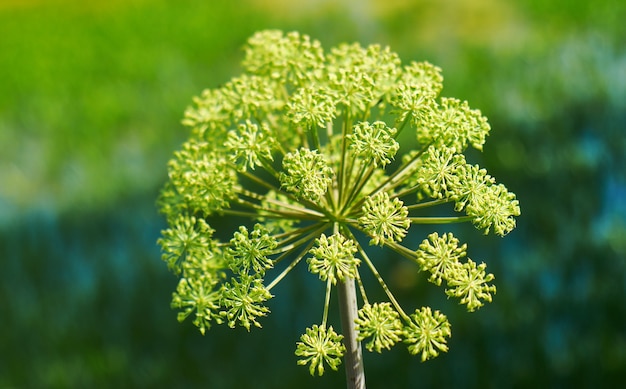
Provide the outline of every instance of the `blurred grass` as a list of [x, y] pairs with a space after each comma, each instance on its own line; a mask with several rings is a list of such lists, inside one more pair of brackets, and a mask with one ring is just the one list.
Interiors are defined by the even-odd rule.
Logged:
[[176, 3], [164, 1], [96, 2], [60, 1], [35, 3], [30, 6], [0, 8], [0, 141], [5, 146], [0, 157], [0, 198], [6, 205], [0, 211], [4, 214], [9, 206], [23, 207], [41, 203], [64, 209], [76, 206], [93, 206], [114, 202], [121, 196], [156, 186], [164, 177], [164, 165], [172, 149], [185, 135], [179, 124], [181, 114], [191, 97], [205, 87], [223, 82], [232, 72], [231, 68], [240, 55], [239, 48], [245, 40], [261, 23], [257, 15], [230, 2], [183, 1]]
[[[0, 257], [4, 267], [0, 280], [0, 387], [327, 387], [344, 385], [341, 373], [313, 379], [294, 363], [293, 344], [314, 313], [301, 307], [318, 305], [308, 283], [287, 282], [262, 330], [249, 334], [217, 328], [202, 338], [190, 323], [178, 324], [168, 302], [175, 282], [161, 262], [155, 241], [163, 225], [153, 206], [157, 191], [165, 179], [167, 159], [187, 135], [179, 123], [183, 110], [203, 88], [217, 86], [238, 73], [244, 40], [259, 28], [297, 29], [320, 40], [327, 48], [341, 41], [389, 44], [404, 60], [428, 60], [444, 68], [444, 95], [465, 99], [488, 116], [494, 130], [482, 155], [471, 155], [520, 197], [523, 213], [517, 230], [504, 240], [484, 239], [470, 227], [464, 235], [476, 257], [485, 260], [496, 277], [498, 292], [493, 304], [471, 315], [420, 285], [408, 287], [393, 284], [410, 304], [432, 300], [447, 313], [454, 326], [450, 353], [423, 365], [400, 349], [379, 356], [366, 354], [368, 382], [372, 387], [589, 386], [624, 382], [626, 367], [626, 195], [626, 23], [626, 3], [620, 1], [386, 0], [358, 1], [342, 0], [150, 1], [0, 0]], [[392, 274], [407, 273], [394, 259], [382, 271]]]

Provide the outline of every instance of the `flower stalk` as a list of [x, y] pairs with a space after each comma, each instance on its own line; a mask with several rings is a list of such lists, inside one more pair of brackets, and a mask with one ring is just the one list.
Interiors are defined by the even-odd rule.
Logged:
[[347, 278], [338, 284], [338, 294], [342, 331], [344, 335], [344, 344], [346, 348], [344, 359], [347, 388], [352, 389], [365, 389], [365, 377], [361, 345], [358, 339], [358, 333], [356, 329], [356, 320], [358, 316], [358, 310], [356, 289], [354, 279]]

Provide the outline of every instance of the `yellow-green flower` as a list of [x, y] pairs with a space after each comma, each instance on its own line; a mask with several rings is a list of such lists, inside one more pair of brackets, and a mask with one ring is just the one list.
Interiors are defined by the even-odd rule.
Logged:
[[309, 371], [312, 376], [317, 373], [320, 377], [324, 373], [326, 364], [333, 370], [337, 370], [345, 351], [345, 347], [342, 342], [343, 336], [336, 333], [331, 325], [328, 329], [324, 326], [313, 325], [312, 328], [307, 328], [306, 333], [301, 336], [301, 341], [297, 343], [296, 356], [303, 357], [297, 361], [298, 365], [309, 365]]
[[[464, 153], [469, 146], [481, 151], [491, 130], [486, 118], [466, 101], [441, 96], [443, 85], [442, 69], [425, 61], [404, 64], [389, 47], [342, 43], [325, 51], [319, 41], [299, 33], [268, 30], [255, 33], [244, 46], [243, 73], [217, 87], [201, 91], [184, 113], [183, 123], [189, 130], [189, 137], [167, 165], [168, 179], [157, 202], [168, 223], [158, 241], [165, 264], [180, 279], [171, 300], [181, 322], [189, 316], [203, 335], [214, 323], [243, 328], [261, 327], [261, 319], [271, 312], [266, 305], [275, 287], [297, 267], [326, 282], [324, 306], [306, 308], [322, 314], [321, 324], [308, 328], [295, 347], [299, 365], [307, 365], [311, 374], [322, 375], [327, 367], [336, 370], [344, 357], [348, 360], [360, 354], [360, 340], [368, 351], [382, 352], [403, 341], [411, 352], [426, 360], [446, 351], [451, 329], [445, 315], [426, 306], [407, 315], [378, 270], [379, 262], [393, 254], [416, 264], [415, 272], [423, 272], [430, 282], [445, 287], [445, 295], [458, 298], [472, 312], [491, 300], [496, 290], [486, 266], [465, 258], [469, 249], [450, 233], [431, 233], [425, 240], [418, 225], [472, 222], [477, 229], [503, 236], [513, 229], [520, 212], [518, 199], [480, 166], [467, 164]], [[333, 330], [330, 306], [335, 292], [339, 297], [342, 322], [357, 328], [341, 335]], [[370, 301], [371, 296], [382, 295], [385, 301]], [[381, 254], [376, 259], [370, 258], [371, 251]]]

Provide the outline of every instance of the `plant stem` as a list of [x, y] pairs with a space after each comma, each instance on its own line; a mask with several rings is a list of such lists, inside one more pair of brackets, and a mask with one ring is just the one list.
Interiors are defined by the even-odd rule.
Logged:
[[365, 379], [361, 345], [357, 338], [357, 334], [355, 320], [357, 317], [357, 310], [356, 291], [354, 279], [345, 277], [347, 279], [338, 282], [338, 291], [340, 312], [342, 327], [342, 331], [344, 338], [344, 344], [346, 348], [346, 353], [344, 357], [344, 361], [347, 385], [347, 389], [365, 389]]

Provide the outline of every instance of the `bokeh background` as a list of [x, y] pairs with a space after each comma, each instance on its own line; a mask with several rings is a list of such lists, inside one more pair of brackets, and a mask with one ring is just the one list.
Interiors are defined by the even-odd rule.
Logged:
[[470, 227], [461, 231], [473, 259], [486, 261], [499, 289], [493, 303], [471, 314], [424, 281], [409, 279], [403, 263], [392, 257], [382, 270], [407, 307], [429, 304], [449, 315], [453, 330], [449, 353], [423, 364], [401, 346], [381, 355], [365, 353], [367, 380], [371, 388], [454, 387], [618, 387], [626, 381], [626, 2], [619, 0], [438, 0], [259, 0], [225, 1], [181, 0], [0, 0], [0, 388], [158, 387], [169, 388], [293, 388], [344, 387], [343, 371], [312, 379], [293, 354], [297, 338], [321, 313], [319, 290], [294, 276], [278, 288], [262, 330], [244, 331], [215, 326], [204, 338], [188, 321], [180, 325], [168, 304], [177, 279], [167, 271], [155, 242], [165, 225], [154, 204], [159, 189], [166, 179], [166, 162], [188, 134], [180, 124], [183, 110], [202, 89], [220, 85], [239, 73], [243, 43], [255, 31], [266, 28], [298, 30], [320, 40], [326, 48], [344, 41], [389, 45], [406, 62], [425, 59], [444, 68], [444, 95], [465, 99], [489, 117], [493, 130], [483, 153], [471, 156], [517, 195], [523, 210], [516, 229], [504, 239], [484, 235]]

